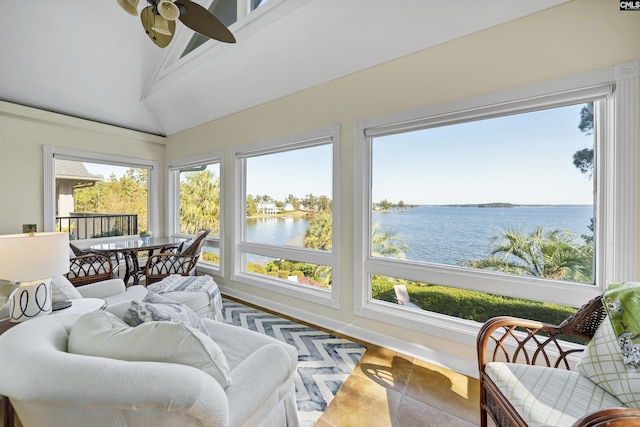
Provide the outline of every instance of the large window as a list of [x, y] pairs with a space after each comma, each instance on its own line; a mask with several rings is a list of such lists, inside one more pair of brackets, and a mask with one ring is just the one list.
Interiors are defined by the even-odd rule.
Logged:
[[[594, 284], [594, 229], [599, 225], [594, 220], [597, 195], [593, 180], [594, 152], [594, 127], [600, 129], [602, 114], [593, 115], [596, 99], [588, 98], [583, 103], [423, 129], [371, 138], [371, 214], [372, 256], [475, 269]], [[578, 126], [581, 117], [587, 117], [582, 132]]]
[[234, 274], [245, 282], [329, 305], [337, 305], [337, 250], [335, 242], [338, 228], [336, 213], [335, 195], [338, 182], [335, 164], [338, 149], [339, 127], [330, 128], [278, 140], [238, 147], [235, 154], [236, 213], [234, 217], [239, 219], [235, 235]]
[[214, 153], [208, 155], [187, 159], [172, 161], [168, 163], [169, 201], [167, 214], [169, 226], [168, 234], [179, 237], [186, 237], [195, 235], [199, 230], [210, 228], [211, 232], [206, 239], [200, 261], [202, 269], [212, 273], [222, 274], [221, 251], [222, 216], [221, 165], [222, 153]]
[[79, 240], [134, 235], [142, 231], [159, 231], [156, 208], [158, 167], [157, 162], [124, 157], [44, 146], [45, 182], [45, 230], [68, 231], [71, 240]]
[[[402, 317], [404, 324], [420, 330], [425, 321], [462, 334], [467, 341], [476, 333], [469, 320], [481, 322], [497, 314], [534, 318], [556, 323], [612, 281], [635, 280], [635, 242], [626, 235], [635, 236], [636, 160], [637, 77], [617, 66], [608, 73], [597, 73], [535, 85], [511, 91], [359, 122], [357, 133], [357, 168], [364, 178], [356, 183], [356, 222], [364, 224], [358, 230], [356, 264], [365, 268], [356, 272], [359, 291], [356, 313], [396, 322]], [[403, 308], [397, 301], [396, 288], [404, 288], [420, 310]]]
[[68, 231], [70, 240], [78, 240], [103, 237], [135, 235], [148, 229], [148, 168], [128, 167], [84, 161], [64, 160], [55, 158], [56, 194], [56, 231]]

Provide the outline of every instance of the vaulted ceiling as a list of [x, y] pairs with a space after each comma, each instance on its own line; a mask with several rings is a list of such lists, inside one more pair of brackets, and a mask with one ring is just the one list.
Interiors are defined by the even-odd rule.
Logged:
[[[563, 3], [568, 0], [515, 1], [511, 0], [463, 0], [455, 2], [436, 0], [271, 0], [229, 27], [237, 39], [237, 44], [226, 44], [211, 40], [184, 57], [179, 58], [194, 32], [178, 22], [175, 36], [168, 48], [160, 49], [147, 38], [138, 18], [127, 14], [112, 0], [58, 0], [50, 2], [17, 0], [4, 3], [0, 21], [0, 100], [6, 101], [159, 135], [169, 135], [292, 93]], [[195, 0], [207, 8], [211, 0]]]

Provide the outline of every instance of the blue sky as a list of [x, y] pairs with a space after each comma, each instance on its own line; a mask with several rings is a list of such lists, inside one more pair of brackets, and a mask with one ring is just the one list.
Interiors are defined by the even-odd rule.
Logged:
[[573, 165], [573, 154], [580, 149], [594, 146], [592, 136], [585, 136], [577, 127], [582, 105], [578, 105], [443, 127], [379, 138], [374, 140], [373, 157], [373, 202], [385, 199], [395, 203], [401, 200], [410, 204], [454, 204], [504, 202], [519, 204], [593, 204], [593, 182]]
[[112, 174], [115, 174], [117, 178], [123, 176], [125, 172], [130, 168], [118, 166], [97, 164], [84, 162], [85, 167], [89, 173], [97, 175], [102, 175], [105, 180], [108, 180]]
[[247, 194], [256, 195], [268, 195], [277, 200], [282, 201], [290, 194], [302, 199], [310, 193], [316, 196], [326, 196], [331, 197], [332, 187], [332, 147], [327, 145], [249, 158], [247, 162]]

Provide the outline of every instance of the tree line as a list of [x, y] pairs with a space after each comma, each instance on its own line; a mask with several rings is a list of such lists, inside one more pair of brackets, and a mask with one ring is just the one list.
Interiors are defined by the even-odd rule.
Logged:
[[332, 207], [332, 199], [325, 195], [317, 196], [311, 193], [301, 198], [290, 194], [283, 200], [276, 200], [268, 195], [247, 195], [246, 202], [246, 216], [256, 216], [259, 212], [258, 205], [265, 204], [272, 204], [278, 208], [283, 210], [287, 204], [291, 205], [294, 211], [303, 211], [317, 213], [322, 212], [331, 211]]

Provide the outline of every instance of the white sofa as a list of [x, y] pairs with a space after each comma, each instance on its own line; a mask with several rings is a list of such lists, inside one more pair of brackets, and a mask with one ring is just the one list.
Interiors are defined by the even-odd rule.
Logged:
[[[294, 347], [262, 334], [208, 319], [202, 319], [212, 340], [219, 346], [228, 364], [230, 383], [226, 388], [212, 376], [197, 368], [182, 364], [151, 361], [128, 361], [107, 357], [98, 357], [69, 352], [69, 336], [76, 324], [82, 324], [82, 314], [61, 312], [27, 321], [12, 328], [0, 337], [0, 394], [8, 396], [24, 426], [198, 426], [298, 426], [293, 375], [297, 367], [297, 352]], [[98, 296], [92, 292], [104, 291], [111, 285], [79, 288], [86, 297]], [[162, 342], [157, 342], [157, 348], [148, 350], [162, 352], [168, 347]], [[127, 301], [112, 301], [111, 308], [127, 305]]]

